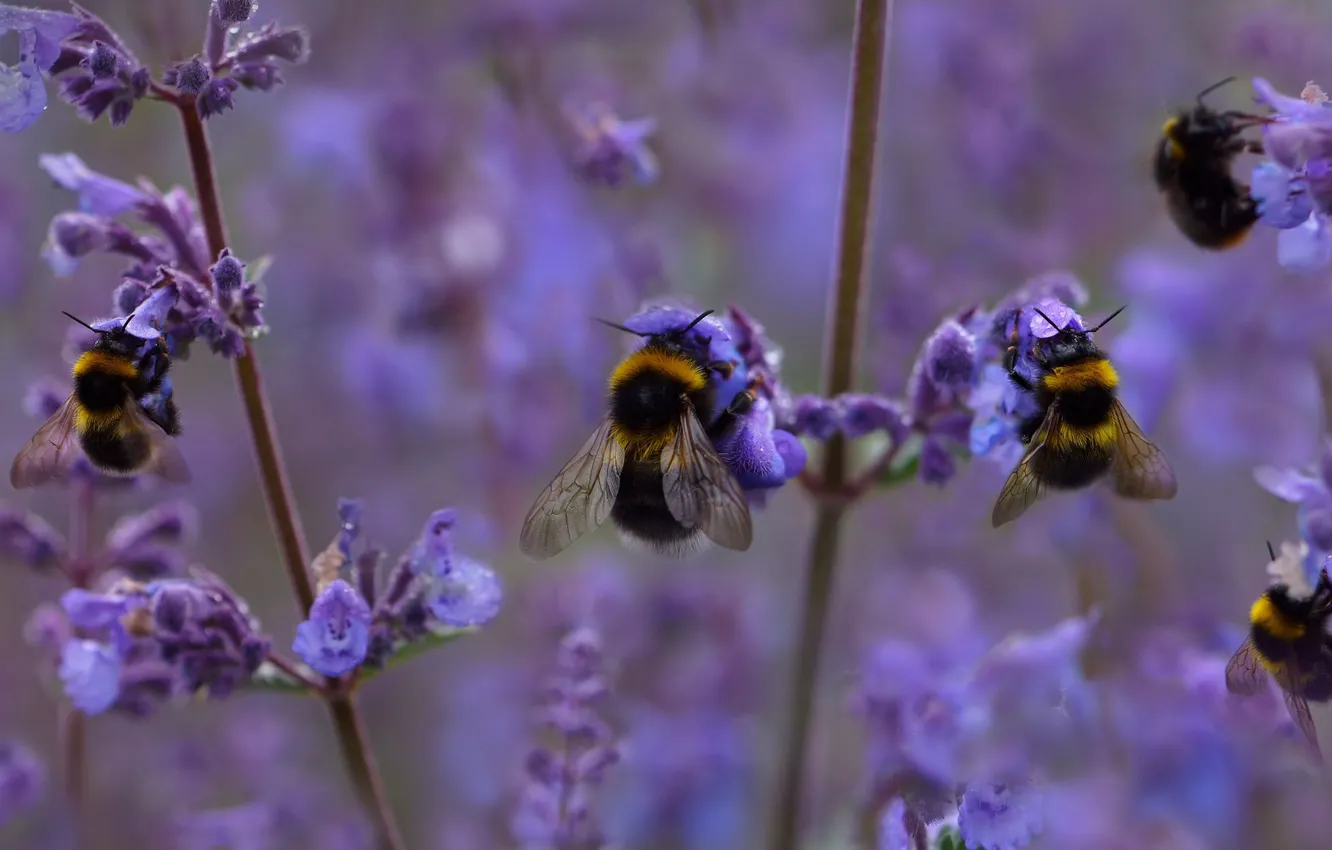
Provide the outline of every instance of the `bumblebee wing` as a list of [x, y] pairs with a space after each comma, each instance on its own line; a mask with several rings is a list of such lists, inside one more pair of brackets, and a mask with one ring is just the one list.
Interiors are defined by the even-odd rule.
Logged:
[[157, 423], [152, 419], [136, 400], [131, 398], [126, 404], [125, 411], [135, 433], [142, 435], [148, 445], [148, 459], [139, 472], [143, 474], [152, 474], [169, 482], [181, 484], [188, 483], [193, 477], [176, 441]]
[[992, 527], [997, 528], [1015, 520], [1047, 493], [1048, 488], [1035, 471], [1034, 461], [1040, 461], [1039, 452], [1050, 450], [1046, 446], [1047, 437], [1058, 428], [1061, 420], [1058, 400], [1051, 404], [1041, 425], [1033, 436], [1032, 447], [1009, 475], [992, 511]]
[[520, 550], [533, 559], [542, 560], [554, 556], [586, 532], [600, 526], [609, 515], [619, 490], [625, 457], [624, 448], [612, 437], [610, 420], [608, 416], [569, 462], [564, 466], [538, 498], [525, 518], [520, 537]]
[[727, 549], [744, 552], [752, 544], [752, 525], [748, 503], [739, 484], [724, 461], [717, 453], [691, 405], [686, 405], [673, 437], [660, 458], [664, 496], [672, 516], [684, 526], [701, 530], [710, 540]]
[[80, 454], [74, 434], [74, 426], [77, 414], [77, 407], [72, 394], [40, 427], [15, 458], [11, 466], [10, 477], [11, 485], [16, 489], [35, 487], [67, 473], [72, 463]]
[[1300, 665], [1293, 663], [1285, 663], [1276, 669], [1274, 676], [1280, 684], [1288, 713], [1307, 741], [1317, 761], [1321, 764], [1323, 760], [1314, 723], [1306, 698], [1301, 695], [1304, 675]]
[[1177, 483], [1170, 465], [1161, 450], [1148, 440], [1120, 402], [1116, 399], [1110, 411], [1116, 425], [1117, 439], [1112, 468], [1112, 487], [1118, 495], [1128, 498], [1146, 500], [1172, 499], [1177, 493]]
[[1256, 695], [1267, 687], [1266, 672], [1251, 639], [1246, 639], [1228, 662], [1225, 672], [1225, 681], [1228, 692], [1245, 697]]

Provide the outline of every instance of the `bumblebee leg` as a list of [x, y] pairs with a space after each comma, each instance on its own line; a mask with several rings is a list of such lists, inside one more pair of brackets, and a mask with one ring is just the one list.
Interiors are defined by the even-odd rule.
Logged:
[[151, 375], [151, 378], [145, 378], [142, 387], [135, 387], [135, 395], [138, 396], [159, 391], [165, 379], [170, 366], [170, 360], [160, 337], [157, 344], [148, 351], [140, 360], [139, 369], [141, 375]]
[[761, 380], [757, 378], [750, 382], [749, 388], [736, 394], [730, 403], [721, 413], [708, 429], [709, 437], [715, 440], [729, 431], [739, 418], [751, 410], [756, 400], [755, 388], [761, 384]]
[[1044, 420], [1044, 412], [1040, 412], [1030, 416], [1023, 420], [1019, 427], [1018, 435], [1021, 443], [1025, 445], [1029, 444]]

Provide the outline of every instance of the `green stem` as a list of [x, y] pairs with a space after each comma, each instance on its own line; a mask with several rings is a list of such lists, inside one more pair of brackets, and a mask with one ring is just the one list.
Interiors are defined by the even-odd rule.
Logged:
[[[850, 391], [854, 387], [868, 238], [871, 216], [874, 169], [887, 35], [892, 9], [892, 0], [858, 0], [853, 44], [850, 103], [835, 279], [828, 310], [829, 330], [823, 393], [828, 398]], [[841, 525], [848, 505], [839, 501], [819, 504], [809, 552], [808, 587], [804, 599], [795, 670], [789, 694], [777, 796], [767, 845], [775, 850], [795, 850], [799, 843], [800, 817], [806, 757], [818, 679], [818, 666], [833, 588]], [[847, 485], [848, 462], [846, 442], [837, 437], [827, 443], [821, 482], [828, 491], [839, 492]]]
[[[308, 568], [310, 558], [291, 489], [254, 349], [247, 340], [243, 355], [235, 361], [236, 376], [260, 470], [261, 482], [286, 571], [303, 616], [308, 612], [316, 596]], [[363, 806], [374, 823], [379, 850], [401, 850], [404, 846], [393, 812], [384, 796], [378, 772], [357, 707], [349, 698], [334, 698], [326, 694], [325, 702], [331, 716], [345, 765]], [[192, 96], [172, 99], [181, 116], [201, 215], [211, 260], [229, 245], [207, 133]]]

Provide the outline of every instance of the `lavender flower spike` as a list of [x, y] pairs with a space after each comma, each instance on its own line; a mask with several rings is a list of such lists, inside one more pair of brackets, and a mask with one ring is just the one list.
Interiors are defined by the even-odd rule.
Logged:
[[1269, 159], [1255, 166], [1252, 177], [1251, 193], [1257, 202], [1261, 222], [1279, 230], [1277, 241], [1277, 260], [1282, 267], [1297, 271], [1315, 271], [1332, 263], [1332, 140], [1332, 110], [1317, 86], [1308, 86], [1300, 99], [1279, 94], [1267, 80], [1259, 78], [1252, 81], [1259, 99], [1274, 110], [1274, 121], [1263, 127], [1264, 149]]
[[4, 827], [7, 823], [23, 811], [35, 805], [43, 795], [46, 780], [44, 768], [34, 753], [24, 745], [11, 741], [0, 741], [0, 828]]
[[510, 827], [523, 850], [547, 850], [551, 848], [579, 848], [583, 850], [600, 850], [606, 846], [591, 792], [603, 782], [606, 771], [620, 760], [613, 732], [597, 712], [597, 705], [608, 692], [602, 676], [602, 649], [599, 634], [585, 627], [571, 632], [562, 641], [558, 650], [557, 671], [549, 686], [550, 699], [538, 714], [540, 726], [561, 740], [561, 745], [552, 749], [538, 747], [526, 758], [526, 782]]

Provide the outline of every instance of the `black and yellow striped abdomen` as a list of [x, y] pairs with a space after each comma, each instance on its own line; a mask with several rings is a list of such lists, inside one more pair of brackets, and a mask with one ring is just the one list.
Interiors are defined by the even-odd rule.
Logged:
[[1117, 373], [1107, 359], [1097, 354], [1053, 366], [1043, 371], [1036, 386], [1037, 401], [1043, 411], [1058, 402], [1058, 421], [1046, 432], [1041, 452], [1032, 457], [1032, 466], [1043, 481], [1053, 488], [1077, 489], [1088, 485], [1106, 473], [1112, 463], [1118, 432], [1111, 413], [1118, 381]]

